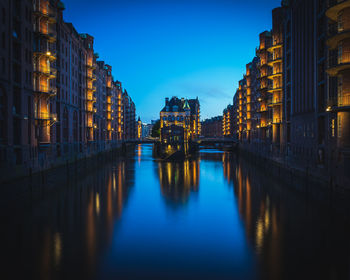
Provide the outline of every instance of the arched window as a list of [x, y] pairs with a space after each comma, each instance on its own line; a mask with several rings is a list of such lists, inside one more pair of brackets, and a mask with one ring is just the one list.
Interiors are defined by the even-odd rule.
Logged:
[[63, 117], [63, 138], [66, 143], [68, 140], [68, 121], [69, 123], [68, 116], [68, 112], [67, 108], [64, 108]]
[[73, 116], [73, 133], [74, 141], [77, 142], [78, 140], [78, 118], [77, 111], [74, 111]]

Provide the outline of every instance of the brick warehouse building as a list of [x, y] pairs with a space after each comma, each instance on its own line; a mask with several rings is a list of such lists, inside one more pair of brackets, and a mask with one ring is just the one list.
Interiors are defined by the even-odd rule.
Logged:
[[[288, 163], [290, 165], [307, 169], [335, 185], [348, 186], [350, 165], [350, 88], [347, 84], [350, 79], [348, 42], [350, 38], [350, 1], [338, 0], [294, 0], [282, 2], [282, 6], [272, 11], [272, 30], [260, 33], [260, 44], [256, 51], [257, 57], [252, 60], [258, 60], [256, 66], [257, 70], [254, 78], [258, 81], [256, 90], [249, 93], [248, 71], [240, 83], [234, 99], [235, 116], [232, 122], [237, 139], [241, 142], [241, 147], [264, 156]], [[247, 133], [252, 129], [256, 129], [256, 133]], [[250, 100], [254, 106], [248, 106]]]
[[208, 138], [221, 138], [223, 135], [223, 126], [222, 121], [223, 123], [223, 118], [222, 116], [219, 116], [204, 120], [201, 124], [201, 135]]
[[136, 138], [135, 105], [121, 83], [113, 79], [112, 67], [99, 60], [94, 50], [94, 38], [87, 34], [79, 34], [71, 23], [63, 22], [64, 3], [56, 0], [0, 0], [1, 19], [0, 36], [0, 167], [10, 177], [13, 170], [17, 175], [27, 174], [28, 170], [40, 170], [73, 157], [80, 157], [106, 150], [116, 146], [119, 140]]

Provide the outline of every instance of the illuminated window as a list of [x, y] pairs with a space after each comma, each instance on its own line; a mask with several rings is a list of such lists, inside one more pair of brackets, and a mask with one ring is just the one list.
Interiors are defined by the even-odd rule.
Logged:
[[331, 124], [331, 136], [334, 137], [335, 137], [335, 119], [332, 119]]
[[337, 127], [338, 133], [338, 138], [341, 138], [342, 136], [342, 128], [341, 117], [339, 114], [338, 119], [338, 129]]

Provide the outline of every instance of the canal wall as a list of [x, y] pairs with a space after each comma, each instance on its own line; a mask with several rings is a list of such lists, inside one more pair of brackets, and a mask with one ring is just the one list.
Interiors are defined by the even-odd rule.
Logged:
[[50, 178], [63, 179], [69, 179], [81, 173], [82, 169], [84, 171], [100, 166], [104, 162], [121, 156], [125, 154], [130, 146], [134, 146], [134, 144], [129, 144], [122, 142], [120, 142], [109, 149], [92, 153], [80, 154], [72, 154], [64, 157], [60, 157], [55, 160], [51, 160], [42, 164], [35, 169], [28, 167], [20, 166], [16, 167], [2, 168], [0, 174], [0, 184], [10, 183], [16, 181], [29, 179], [33, 181], [33, 184], [41, 184]]
[[350, 214], [350, 185], [342, 185], [338, 184], [326, 173], [322, 173], [322, 170], [316, 170], [310, 167], [302, 167], [296, 164], [294, 165], [287, 161], [282, 161], [277, 158], [272, 158], [266, 157], [258, 153], [255, 153], [241, 146], [236, 151], [238, 156], [246, 160], [252, 165], [262, 171], [265, 175], [276, 179], [287, 187], [292, 188], [318, 201], [323, 204], [333, 206], [338, 210]]

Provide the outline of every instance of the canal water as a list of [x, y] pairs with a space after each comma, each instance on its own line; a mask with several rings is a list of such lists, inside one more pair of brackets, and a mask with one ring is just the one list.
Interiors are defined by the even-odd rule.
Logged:
[[[34, 199], [30, 195], [10, 200], [2, 198], [1, 208], [2, 274], [10, 276], [1, 279], [223, 279], [350, 279], [350, 232], [349, 222], [345, 215], [336, 214], [327, 203], [320, 203], [273, 180], [248, 163], [227, 152], [215, 150], [203, 150], [193, 159], [182, 162], [157, 162], [152, 157], [152, 145], [137, 145], [126, 157], [118, 159], [92, 171], [68, 184], [62, 184], [48, 193], [41, 187], [42, 194]], [[18, 194], [25, 184], [10, 187]]]

